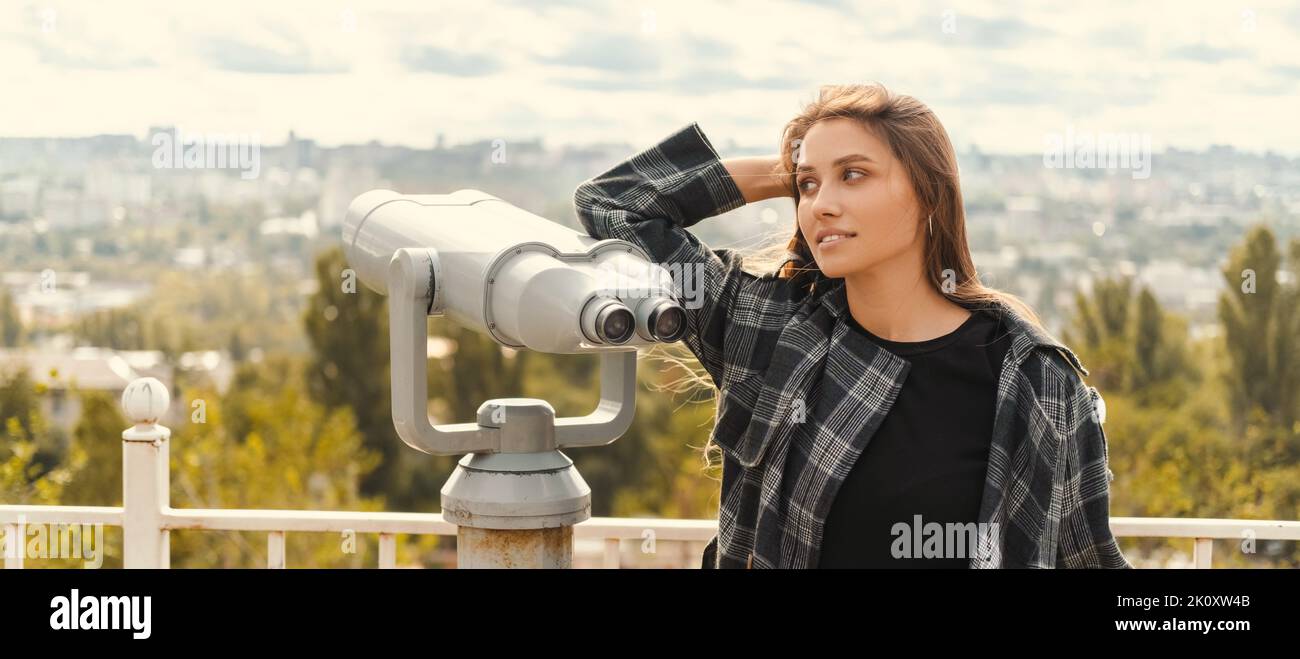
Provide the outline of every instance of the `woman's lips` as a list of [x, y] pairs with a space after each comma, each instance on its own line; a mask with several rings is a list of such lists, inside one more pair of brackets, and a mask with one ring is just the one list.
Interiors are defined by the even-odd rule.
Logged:
[[819, 251], [824, 251], [835, 247], [843, 243], [856, 238], [856, 234], [852, 235], [847, 235], [843, 237], [824, 242], [818, 243]]

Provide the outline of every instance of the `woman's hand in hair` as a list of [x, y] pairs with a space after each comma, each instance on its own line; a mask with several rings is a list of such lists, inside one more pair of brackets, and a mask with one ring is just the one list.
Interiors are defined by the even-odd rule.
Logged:
[[779, 155], [728, 158], [721, 161], [742, 193], [747, 204], [766, 199], [793, 196], [793, 191], [790, 185], [790, 177], [781, 172]]

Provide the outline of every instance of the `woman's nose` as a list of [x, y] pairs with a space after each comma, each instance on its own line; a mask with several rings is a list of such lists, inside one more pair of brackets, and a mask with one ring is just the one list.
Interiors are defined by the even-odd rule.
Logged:
[[825, 217], [834, 217], [840, 215], [840, 203], [835, 192], [820, 188], [817, 192], [812, 204], [812, 209], [814, 216], [818, 218]]

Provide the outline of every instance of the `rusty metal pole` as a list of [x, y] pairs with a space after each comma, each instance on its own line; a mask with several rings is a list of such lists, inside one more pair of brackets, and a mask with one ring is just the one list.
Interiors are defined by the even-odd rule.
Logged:
[[477, 528], [460, 525], [457, 536], [458, 568], [465, 569], [523, 568], [546, 569], [566, 569], [572, 567], [572, 525], [546, 529], [528, 529], [518, 530]]

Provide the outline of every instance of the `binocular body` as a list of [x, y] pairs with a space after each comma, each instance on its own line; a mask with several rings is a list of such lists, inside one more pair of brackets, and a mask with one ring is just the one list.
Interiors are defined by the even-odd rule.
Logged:
[[677, 299], [672, 272], [650, 260], [638, 246], [622, 240], [600, 240], [530, 213], [485, 192], [467, 189], [441, 195], [406, 195], [379, 189], [357, 197], [350, 205], [344, 222], [343, 239], [347, 260], [363, 284], [381, 294], [389, 295], [391, 263], [399, 249], [424, 249], [430, 269], [428, 289], [429, 315], [441, 315], [488, 335], [501, 345], [559, 354], [609, 351], [679, 340], [686, 331], [686, 316]]

